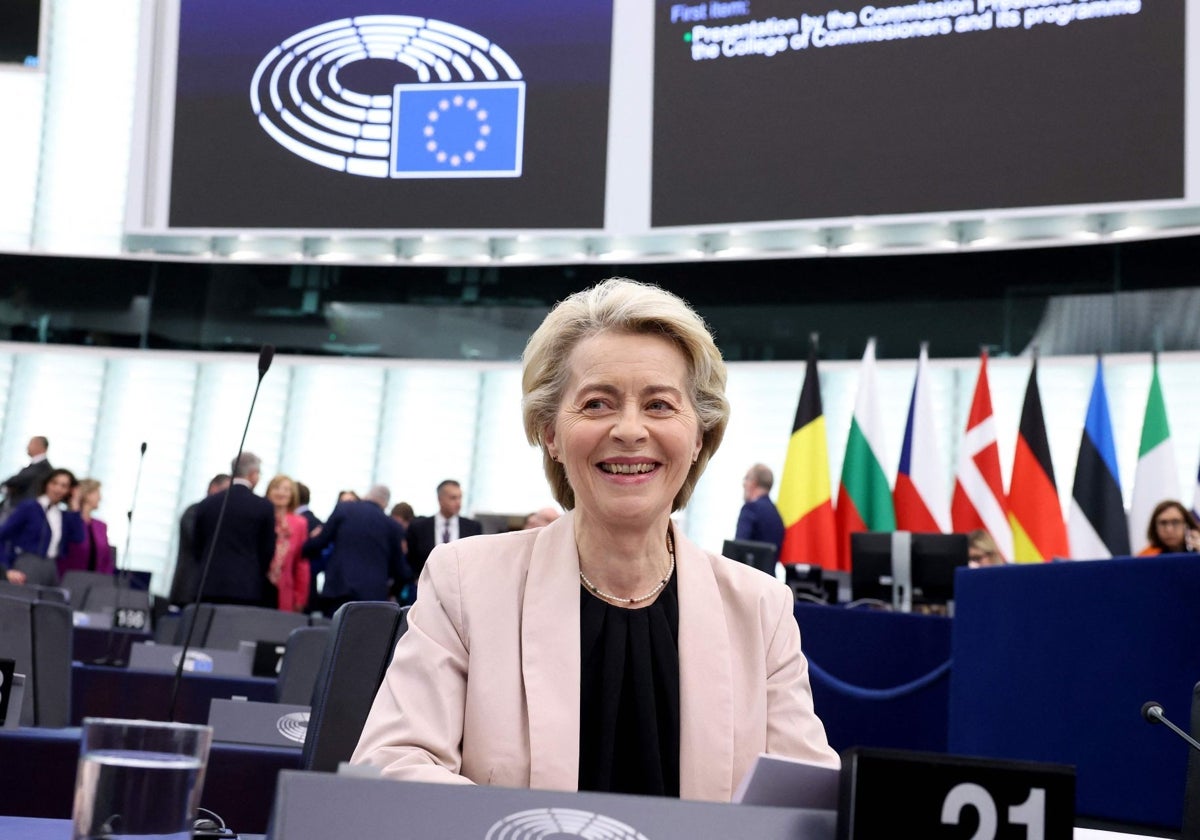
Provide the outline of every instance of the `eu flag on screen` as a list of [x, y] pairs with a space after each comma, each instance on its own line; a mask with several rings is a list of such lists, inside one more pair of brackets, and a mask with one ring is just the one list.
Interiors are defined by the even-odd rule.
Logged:
[[521, 81], [493, 82], [403, 84], [395, 86], [393, 112], [392, 178], [484, 177], [517, 177], [521, 176], [525, 83]]

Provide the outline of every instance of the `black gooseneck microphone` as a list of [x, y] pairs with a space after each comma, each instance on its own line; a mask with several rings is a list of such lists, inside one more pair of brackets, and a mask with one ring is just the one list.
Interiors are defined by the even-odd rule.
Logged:
[[[168, 721], [175, 721], [177, 701], [187, 654], [191, 643], [200, 604], [210, 567], [215, 551], [232, 487], [232, 481], [222, 499], [211, 539], [209, 543], [193, 603], [193, 610], [191, 620], [188, 624], [173, 680], [170, 704], [167, 717]], [[275, 350], [274, 345], [262, 345], [258, 361], [258, 377], [237, 454], [233, 462], [235, 472], [243, 452], [246, 437], [261, 384], [273, 360]]]
[[1184, 740], [1194, 749], [1200, 751], [1200, 744], [1194, 739], [1174, 724], [1164, 716], [1162, 706], [1155, 701], [1148, 701], [1141, 707], [1141, 714], [1146, 721], [1152, 724], [1163, 724]]
[[122, 589], [128, 584], [128, 567], [131, 542], [132, 518], [137, 499], [147, 443], [143, 441], [140, 446], [140, 453], [133, 491], [127, 515], [127, 533], [122, 555], [116, 558], [114, 573], [115, 581], [113, 616], [105, 646], [105, 655], [99, 659], [95, 660], [94, 664], [121, 667], [125, 665], [123, 657], [113, 652], [113, 644], [121, 608]]

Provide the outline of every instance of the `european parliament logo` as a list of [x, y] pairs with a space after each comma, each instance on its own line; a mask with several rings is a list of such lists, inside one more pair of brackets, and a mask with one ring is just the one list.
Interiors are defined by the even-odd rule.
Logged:
[[[455, 178], [520, 177], [522, 168], [525, 86], [519, 67], [502, 48], [475, 32], [444, 21], [411, 16], [375, 15], [338, 20], [312, 27], [285, 39], [263, 58], [251, 79], [251, 107], [262, 129], [279, 145], [311, 163], [349, 174], [377, 178]], [[416, 83], [396, 84], [390, 94], [353, 90], [344, 80], [349, 65], [366, 60], [395, 61], [416, 75]]]

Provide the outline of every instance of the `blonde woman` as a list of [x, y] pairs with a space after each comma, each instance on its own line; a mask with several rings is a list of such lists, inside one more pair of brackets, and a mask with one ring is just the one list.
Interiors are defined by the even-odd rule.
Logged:
[[287, 475], [276, 475], [268, 484], [266, 498], [274, 505], [276, 541], [275, 552], [267, 574], [268, 580], [278, 588], [278, 608], [283, 611], [299, 612], [304, 610], [308, 596], [310, 572], [309, 562], [300, 555], [308, 535], [307, 522], [303, 516], [295, 513], [298, 503], [298, 494], [296, 483]]

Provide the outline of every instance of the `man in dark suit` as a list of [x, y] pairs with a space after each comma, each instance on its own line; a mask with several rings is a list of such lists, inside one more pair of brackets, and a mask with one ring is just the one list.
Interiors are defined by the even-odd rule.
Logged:
[[[294, 511], [305, 518], [308, 528], [307, 532], [309, 537], [316, 536], [324, 523], [310, 510], [311, 493], [310, 489], [305, 483], [297, 482], [296, 487], [299, 506]], [[304, 612], [310, 613], [319, 608], [320, 593], [318, 589], [318, 574], [324, 572], [324, 567], [319, 558], [310, 560], [309, 591]]]
[[781, 516], [768, 495], [773, 483], [773, 472], [763, 464], [756, 464], [750, 468], [743, 481], [744, 504], [740, 512], [736, 529], [735, 539], [770, 543], [775, 545], [777, 552], [783, 540], [785, 528]]
[[414, 575], [418, 578], [430, 553], [435, 545], [461, 538], [482, 534], [482, 524], [475, 520], [460, 516], [463, 494], [459, 482], [449, 479], [441, 482], [437, 488], [439, 511], [435, 516], [416, 517], [410, 524], [407, 535], [408, 561]]
[[[194, 602], [201, 571], [202, 558], [198, 558], [194, 553], [196, 521], [201, 502], [196, 502], [185, 509], [180, 519], [177, 559], [169, 595], [169, 603], [182, 606]], [[230, 475], [222, 473], [215, 476], [210, 480], [206, 497], [228, 489], [231, 479]]]
[[43, 436], [33, 436], [27, 444], [27, 453], [30, 458], [30, 463], [3, 482], [4, 500], [0, 510], [0, 519], [6, 517], [20, 502], [37, 497], [45, 481], [53, 469], [47, 457], [48, 439]]
[[[244, 452], [233, 465], [233, 479], [228, 489], [209, 496], [198, 504], [193, 545], [195, 558], [203, 566], [215, 541], [212, 561], [200, 599], [205, 602], [277, 607], [278, 593], [266, 576], [276, 548], [274, 507], [269, 501], [254, 494], [253, 489], [260, 479], [261, 460], [253, 453]], [[215, 533], [223, 502], [225, 506], [220, 533]]]
[[332, 543], [332, 550], [326, 566], [324, 584], [318, 603], [323, 614], [330, 615], [343, 604], [350, 601], [386, 600], [411, 581], [412, 575], [404, 560], [401, 545], [404, 529], [384, 512], [390, 498], [389, 488], [376, 484], [361, 501], [339, 502], [318, 535], [305, 541], [303, 555], [311, 559], [318, 557]]

